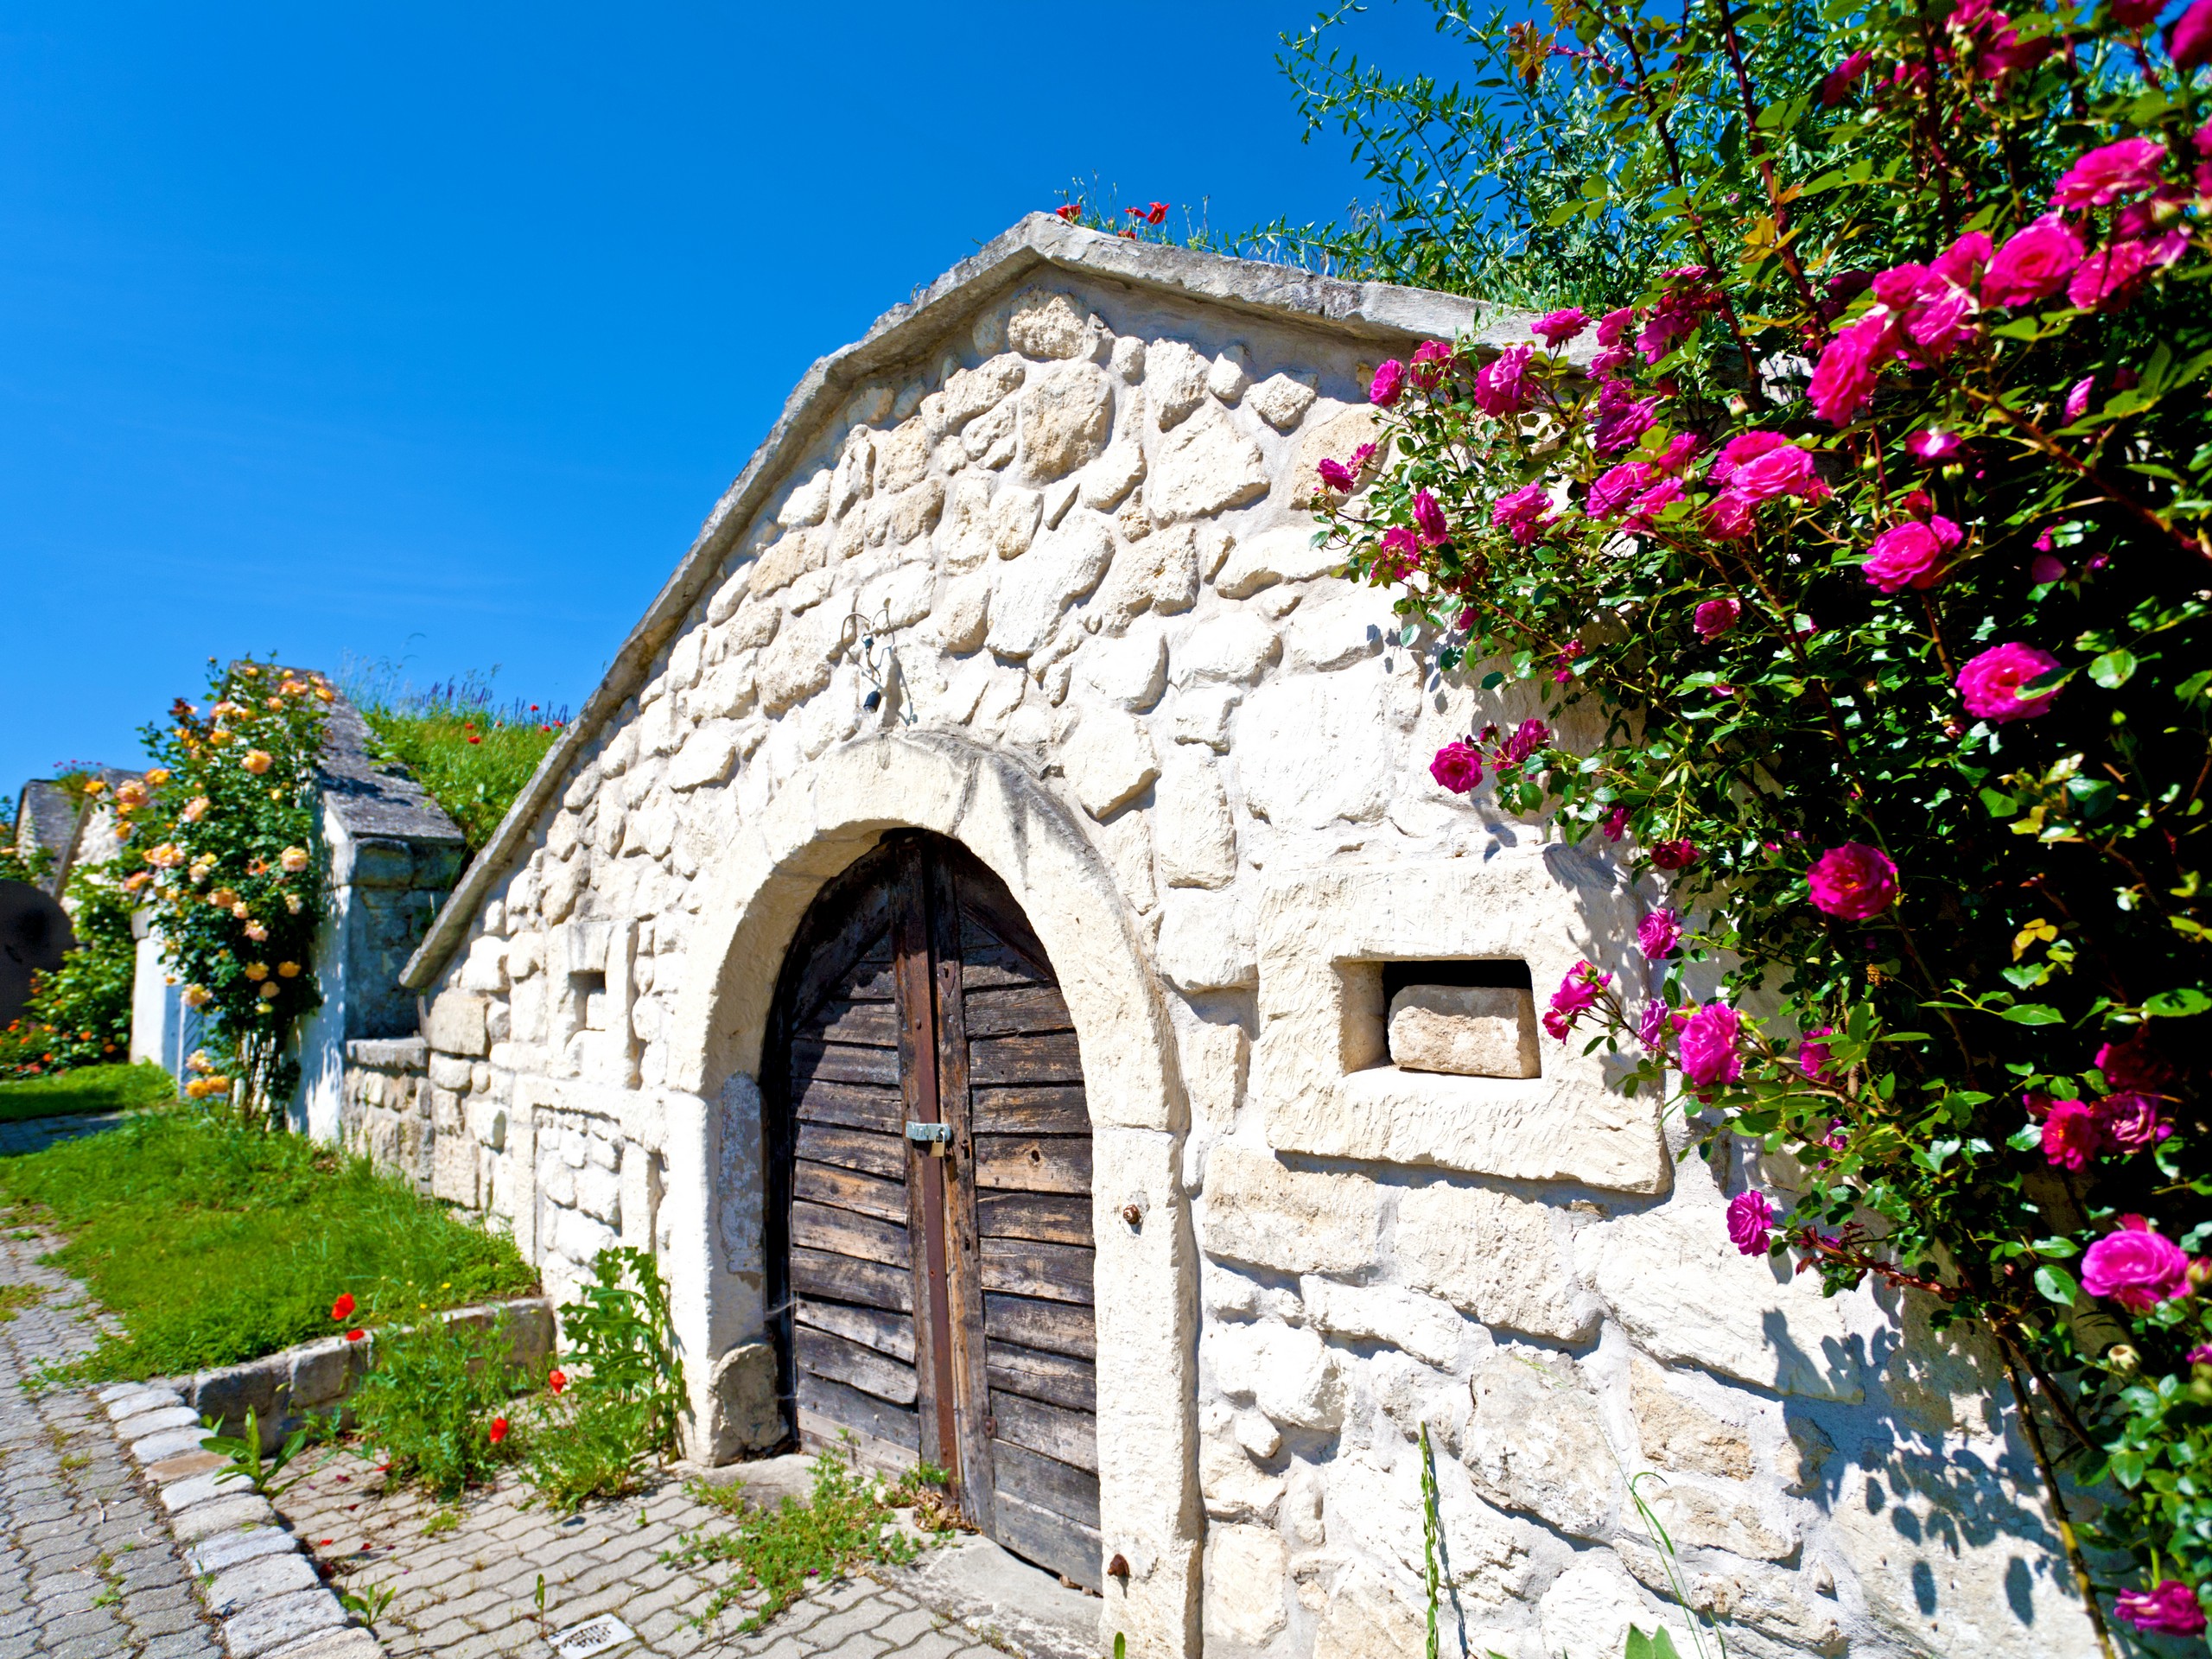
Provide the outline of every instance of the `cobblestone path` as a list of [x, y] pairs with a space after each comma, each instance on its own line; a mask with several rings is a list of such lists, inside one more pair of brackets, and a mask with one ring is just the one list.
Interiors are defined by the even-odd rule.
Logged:
[[659, 1561], [682, 1533], [728, 1524], [720, 1511], [690, 1496], [679, 1478], [663, 1476], [639, 1494], [563, 1519], [532, 1501], [532, 1489], [511, 1473], [448, 1510], [410, 1490], [386, 1492], [383, 1477], [365, 1460], [342, 1452], [282, 1499], [285, 1517], [357, 1596], [368, 1586], [391, 1586], [395, 1599], [375, 1628], [388, 1654], [457, 1659], [544, 1653], [566, 1633], [612, 1614], [635, 1636], [607, 1656], [759, 1656], [788, 1659], [834, 1655], [838, 1659], [997, 1659], [985, 1642], [894, 1585], [862, 1577], [819, 1590], [750, 1638], [734, 1634], [745, 1612], [735, 1607], [704, 1631], [691, 1624], [734, 1568], [723, 1563], [697, 1573], [671, 1569]]
[[[219, 1659], [223, 1650], [195, 1593], [186, 1562], [99, 1404], [82, 1389], [28, 1390], [22, 1385], [46, 1361], [66, 1361], [94, 1345], [100, 1328], [79, 1284], [35, 1260], [56, 1241], [19, 1230], [0, 1239], [0, 1290], [9, 1318], [0, 1325], [0, 1659], [37, 1655], [59, 1659]], [[29, 1151], [60, 1135], [86, 1132], [84, 1119], [0, 1124], [0, 1154]]]

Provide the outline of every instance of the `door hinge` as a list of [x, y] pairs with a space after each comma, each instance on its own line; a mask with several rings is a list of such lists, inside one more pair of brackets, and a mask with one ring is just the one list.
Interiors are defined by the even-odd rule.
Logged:
[[926, 1147], [949, 1146], [951, 1137], [951, 1126], [948, 1124], [908, 1121], [905, 1126], [906, 1137], [912, 1142]]

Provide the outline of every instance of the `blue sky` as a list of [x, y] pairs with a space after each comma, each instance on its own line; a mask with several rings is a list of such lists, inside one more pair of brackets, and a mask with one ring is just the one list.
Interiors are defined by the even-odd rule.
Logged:
[[[1308, 22], [1304, 5], [1022, 6], [0, 5], [0, 562], [10, 639], [0, 710], [0, 794], [67, 758], [140, 765], [135, 728], [200, 684], [206, 658], [276, 649], [297, 664], [395, 661], [419, 682], [499, 665], [498, 689], [551, 704], [579, 702], [809, 362], [1079, 175], [1208, 211], [1216, 226], [1338, 213], [1360, 186], [1333, 135], [1306, 143], [1273, 60], [1277, 35]], [[1440, 64], [1426, 4], [1382, 5], [1348, 38], [1395, 62]]]

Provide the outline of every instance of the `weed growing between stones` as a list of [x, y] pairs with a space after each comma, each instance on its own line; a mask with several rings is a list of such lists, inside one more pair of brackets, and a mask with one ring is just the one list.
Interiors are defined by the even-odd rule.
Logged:
[[385, 1455], [393, 1480], [413, 1480], [439, 1497], [451, 1502], [467, 1487], [484, 1484], [522, 1451], [519, 1438], [511, 1433], [505, 1406], [523, 1382], [522, 1371], [507, 1361], [512, 1339], [505, 1312], [487, 1329], [442, 1319], [389, 1332], [378, 1341], [375, 1363], [354, 1397], [361, 1440]]
[[731, 1607], [751, 1601], [752, 1610], [738, 1630], [747, 1635], [761, 1629], [804, 1592], [869, 1563], [903, 1565], [914, 1560], [924, 1541], [901, 1523], [897, 1510], [910, 1507], [931, 1536], [940, 1539], [954, 1529], [941, 1503], [944, 1472], [924, 1464], [893, 1484], [859, 1469], [855, 1444], [848, 1434], [838, 1447], [815, 1457], [811, 1497], [804, 1505], [787, 1495], [774, 1510], [753, 1509], [744, 1501], [741, 1486], [715, 1487], [695, 1480], [690, 1489], [695, 1497], [731, 1516], [737, 1523], [730, 1532], [686, 1534], [678, 1548], [661, 1557], [665, 1566], [690, 1568], [721, 1561], [735, 1562], [740, 1573], [719, 1590], [693, 1622], [703, 1630]]
[[571, 1513], [590, 1497], [616, 1497], [633, 1490], [645, 1461], [674, 1454], [683, 1396], [683, 1367], [674, 1351], [667, 1288], [650, 1253], [626, 1248], [609, 1248], [594, 1258], [592, 1279], [565, 1317], [571, 1345], [565, 1365], [549, 1374], [547, 1396], [534, 1412], [525, 1476], [557, 1513]]
[[44, 1288], [29, 1284], [11, 1283], [0, 1287], [0, 1323], [13, 1322], [23, 1309], [36, 1305], [48, 1294]]

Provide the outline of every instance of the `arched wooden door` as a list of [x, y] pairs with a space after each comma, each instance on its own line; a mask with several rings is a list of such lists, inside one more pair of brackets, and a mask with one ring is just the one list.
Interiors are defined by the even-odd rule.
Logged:
[[963, 1513], [1007, 1547], [1093, 1589], [1100, 1585], [1090, 1130], [1076, 1037], [1051, 964], [1004, 885], [955, 842], [918, 832], [898, 832], [826, 887], [804, 920], [784, 968], [764, 1058], [772, 1140], [771, 1249], [786, 1391], [803, 1445], [828, 1445], [849, 1431], [872, 1461], [893, 1465], [923, 1458], [950, 1472]]

